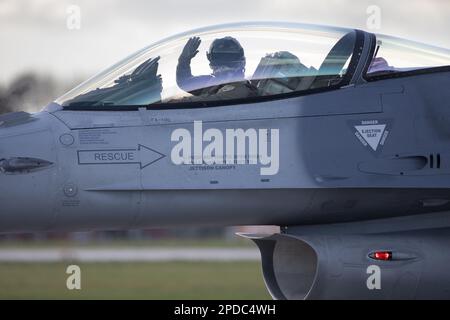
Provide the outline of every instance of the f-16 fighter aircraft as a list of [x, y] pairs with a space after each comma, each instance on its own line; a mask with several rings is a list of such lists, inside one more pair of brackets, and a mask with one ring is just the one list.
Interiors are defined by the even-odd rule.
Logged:
[[261, 253], [264, 278], [271, 295], [277, 299], [341, 299], [450, 298], [450, 71], [450, 51], [396, 38], [357, 30], [284, 23], [240, 23], [199, 29], [160, 41], [138, 52], [80, 85], [35, 114], [17, 112], [0, 116], [0, 232], [66, 231], [212, 225], [279, 225], [281, 233], [269, 235], [243, 235], [256, 241]]

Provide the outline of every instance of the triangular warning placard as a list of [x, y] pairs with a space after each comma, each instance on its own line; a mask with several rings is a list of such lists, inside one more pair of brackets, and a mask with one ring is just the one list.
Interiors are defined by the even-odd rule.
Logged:
[[361, 144], [373, 153], [378, 154], [382, 152], [383, 147], [386, 143], [391, 130], [392, 124], [392, 119], [368, 119], [364, 120], [349, 120], [348, 124], [352, 131], [354, 135]]
[[384, 132], [386, 128], [386, 124], [377, 124], [375, 125], [360, 125], [354, 126], [357, 131], [367, 144], [375, 151], [376, 151], [379, 145]]

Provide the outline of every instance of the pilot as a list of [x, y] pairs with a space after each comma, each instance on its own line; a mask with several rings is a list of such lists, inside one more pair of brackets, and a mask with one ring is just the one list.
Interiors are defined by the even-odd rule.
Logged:
[[369, 67], [368, 73], [390, 72], [396, 71], [394, 67], [389, 65], [386, 59], [385, 59], [381, 57], [377, 57], [373, 59]]
[[252, 96], [256, 95], [256, 89], [245, 78], [245, 70], [246, 60], [243, 49], [239, 42], [233, 37], [227, 37], [215, 39], [210, 46], [209, 50], [206, 55], [213, 73], [209, 75], [192, 76], [190, 62], [197, 54], [201, 41], [199, 37], [192, 37], [187, 42], [179, 58], [177, 69], [176, 78], [178, 86], [185, 91], [195, 96], [202, 97], [206, 100], [213, 95], [215, 99], [228, 99]]

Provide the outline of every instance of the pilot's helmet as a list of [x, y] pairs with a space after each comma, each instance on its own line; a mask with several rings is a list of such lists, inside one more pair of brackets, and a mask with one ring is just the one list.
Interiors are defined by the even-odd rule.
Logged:
[[245, 67], [245, 63], [246, 61], [243, 48], [240, 44], [235, 38], [231, 37], [225, 37], [223, 38], [215, 39], [210, 46], [209, 50], [207, 53], [207, 57], [210, 63], [210, 66], [214, 69], [226, 67], [225, 68], [233, 69], [237, 71], [243, 71]]

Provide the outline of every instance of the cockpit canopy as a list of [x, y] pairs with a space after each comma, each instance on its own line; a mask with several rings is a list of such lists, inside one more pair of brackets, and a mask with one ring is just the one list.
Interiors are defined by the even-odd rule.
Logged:
[[[232, 24], [200, 29], [163, 40], [143, 49], [90, 79], [55, 101], [67, 109], [78, 109], [115, 108], [125, 106], [154, 106], [188, 102], [205, 103], [212, 101], [231, 100], [261, 97], [273, 97], [289, 93], [306, 93], [339, 88], [349, 83], [358, 62], [362, 44], [358, 42], [358, 32], [351, 29], [280, 23], [252, 23], [248, 24]], [[399, 39], [380, 36], [376, 55], [367, 73], [368, 78], [382, 75], [450, 64], [450, 55], [448, 50], [433, 50], [429, 47], [411, 46], [409, 42], [404, 43]], [[208, 50], [213, 42], [227, 37], [235, 38], [243, 48], [245, 59], [243, 76], [229, 76], [222, 78], [212, 74], [212, 66], [208, 58]], [[196, 79], [208, 79], [208, 81], [195, 81], [188, 89], [180, 85], [180, 69], [182, 61], [180, 57], [187, 42], [191, 37], [198, 37], [200, 42], [197, 55], [187, 62], [188, 69], [184, 71]], [[402, 59], [406, 50], [408, 59]]]
[[[349, 29], [329, 28], [292, 24], [252, 24], [246, 25], [234, 24], [224, 26], [202, 29], [166, 39], [136, 53], [82, 84], [57, 100], [56, 102], [66, 107], [125, 106], [134, 105], [147, 105], [163, 103], [207, 101], [245, 98], [249, 96], [265, 96], [338, 85], [345, 76], [355, 47], [355, 31]], [[195, 88], [203, 93], [197, 95], [184, 91], [177, 83], [177, 67], [179, 58], [188, 39], [195, 36], [201, 39], [199, 52], [190, 62], [191, 71], [194, 76], [210, 75], [212, 71], [206, 54], [212, 42], [216, 39], [232, 37], [239, 41], [244, 50], [245, 60], [245, 79], [226, 78], [226, 83], [214, 83], [214, 88], [209, 88], [207, 83], [203, 87]], [[339, 47], [330, 57], [330, 52], [339, 42]], [[232, 90], [235, 86], [242, 90]]]
[[369, 69], [366, 76], [367, 79], [380, 78], [385, 78], [397, 74], [403, 74], [414, 71], [432, 69], [450, 65], [450, 50], [436, 47], [395, 37], [377, 34], [375, 52]]

